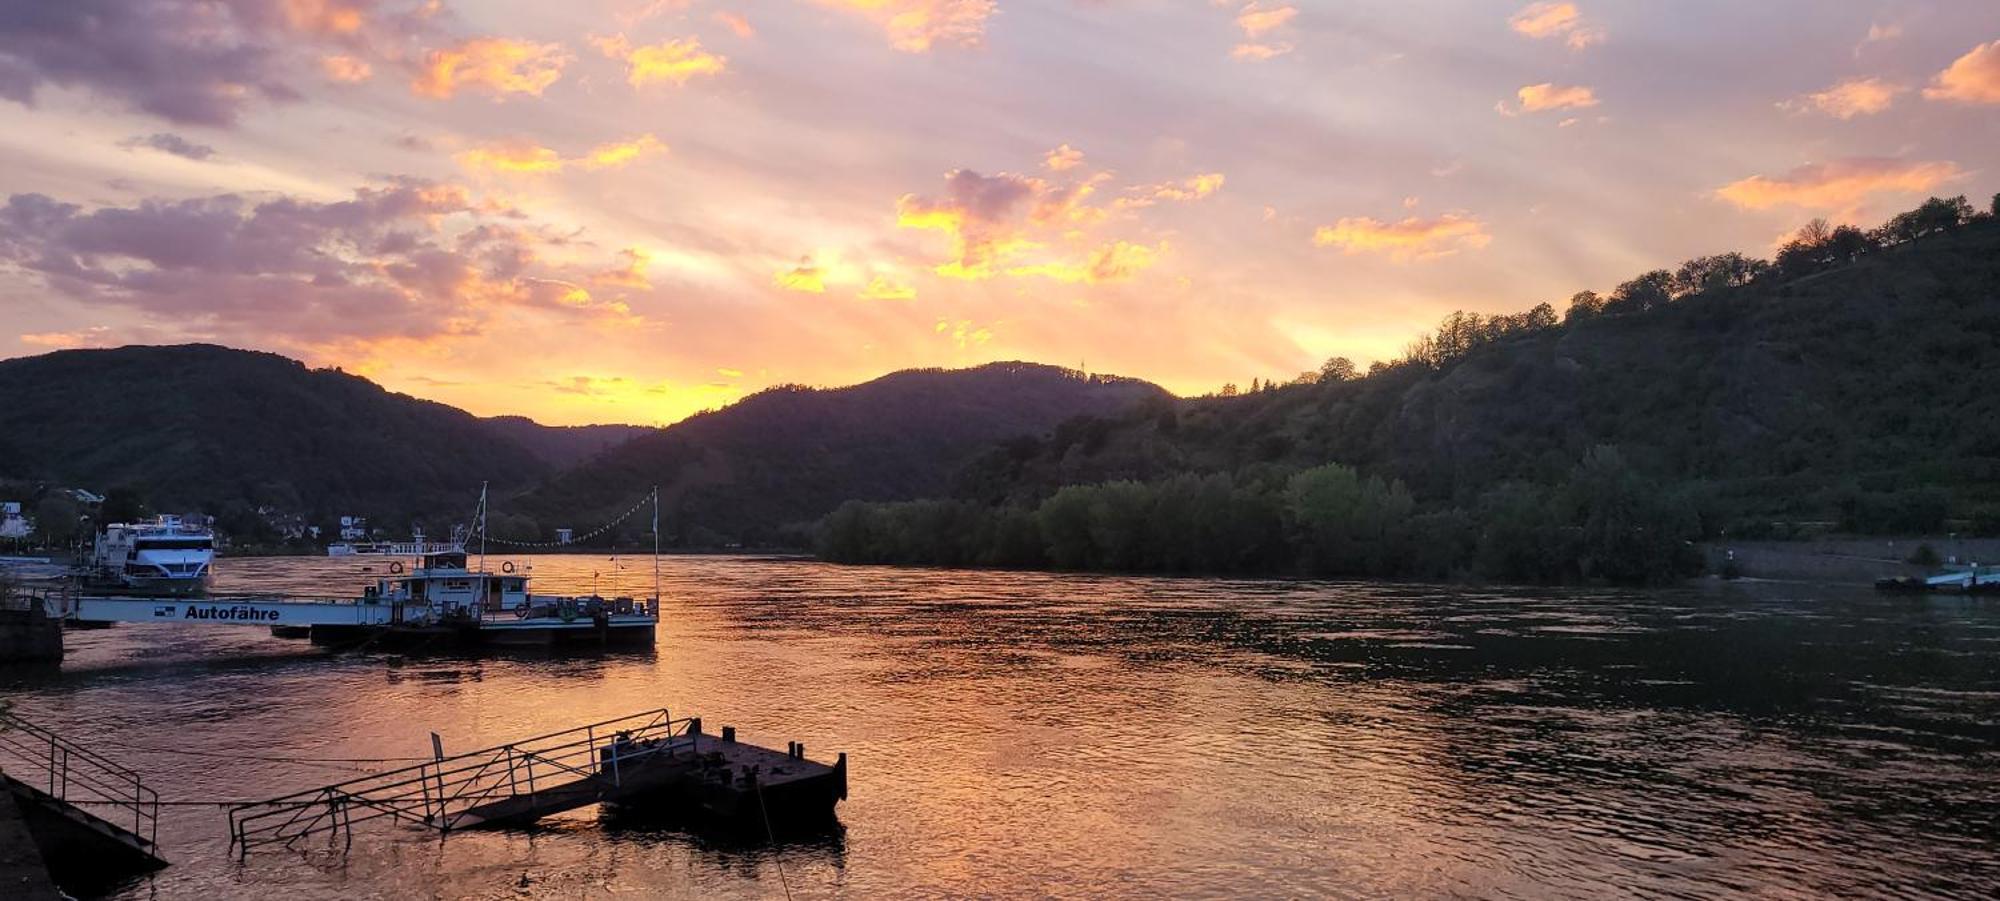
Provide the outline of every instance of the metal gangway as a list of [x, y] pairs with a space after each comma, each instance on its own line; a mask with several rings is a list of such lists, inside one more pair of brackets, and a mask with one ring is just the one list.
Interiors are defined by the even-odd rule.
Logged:
[[232, 845], [241, 852], [272, 843], [296, 848], [301, 841], [319, 835], [350, 848], [355, 825], [387, 818], [441, 831], [526, 822], [546, 815], [620, 797], [657, 786], [662, 777], [678, 770], [673, 763], [692, 763], [701, 733], [700, 718], [673, 719], [666, 707], [483, 749], [445, 757], [433, 732], [434, 760], [259, 802], [237, 805], [228, 812]]
[[156, 859], [159, 801], [156, 791], [144, 785], [140, 775], [23, 718], [0, 706], [0, 792], [17, 786], [50, 801], [61, 811], [101, 825], [101, 830], [141, 853]]

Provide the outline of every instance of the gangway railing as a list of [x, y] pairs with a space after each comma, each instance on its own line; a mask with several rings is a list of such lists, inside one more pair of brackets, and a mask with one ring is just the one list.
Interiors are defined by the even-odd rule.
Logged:
[[354, 825], [387, 818], [448, 832], [467, 823], [476, 809], [514, 799], [538, 799], [565, 788], [620, 787], [630, 767], [660, 757], [691, 753], [700, 733], [700, 718], [675, 719], [661, 708], [374, 774], [260, 802], [238, 805], [228, 811], [232, 846], [242, 852], [267, 844], [295, 845], [315, 835], [351, 844]]
[[133, 836], [145, 842], [149, 853], [157, 846], [159, 799], [155, 790], [146, 787], [138, 774], [0, 707], [0, 772], [67, 804], [82, 808], [111, 808], [105, 812], [89, 811], [94, 815], [121, 828], [129, 827]]

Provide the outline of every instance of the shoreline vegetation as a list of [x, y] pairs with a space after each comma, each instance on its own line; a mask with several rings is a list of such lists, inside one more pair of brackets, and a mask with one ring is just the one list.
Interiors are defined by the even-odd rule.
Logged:
[[[1454, 314], [1396, 359], [1361, 374], [1344, 358], [1285, 383], [1258, 383], [1114, 418], [1070, 421], [1046, 442], [1016, 442], [967, 468], [955, 497], [895, 502], [847, 502], [817, 523], [814, 551], [825, 561], [1038, 569], [1447, 579], [1526, 583], [1662, 584], [1706, 569], [1698, 542], [1798, 538], [1797, 523], [1817, 521], [1849, 534], [2000, 534], [2000, 499], [1987, 487], [1996, 471], [1992, 398], [1966, 395], [2000, 335], [1993, 309], [1993, 238], [2000, 235], [2000, 194], [1980, 213], [1964, 197], [1934, 198], [1870, 231], [1813, 220], [1769, 262], [1730, 252], [1639, 275], [1605, 296], [1581, 291], [1560, 318], [1549, 303], [1517, 315]], [[1440, 393], [1500, 382], [1514, 410], [1444, 408]], [[1840, 273], [1878, 263], [1897, 268], [1872, 282]], [[1887, 410], [1873, 379], [1912, 393]], [[1483, 416], [1503, 421], [1482, 431], [1450, 429]], [[1854, 410], [1827, 405], [1845, 396], [1872, 402]], [[1912, 257], [1925, 246], [1962, 256]], [[1517, 408], [1540, 403], [1555, 409], [1538, 415]], [[1740, 382], [1717, 385], [1724, 367]]]

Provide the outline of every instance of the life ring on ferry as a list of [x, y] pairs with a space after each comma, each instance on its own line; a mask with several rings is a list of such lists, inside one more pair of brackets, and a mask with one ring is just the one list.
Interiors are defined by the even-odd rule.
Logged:
[[522, 619], [528, 618], [532, 612], [530, 602], [524, 601], [515, 608], [515, 614], [517, 618]]
[[501, 571], [506, 574], [513, 574], [516, 570], [515, 564], [511, 561], [505, 561], [501, 566]]
[[404, 564], [400, 561], [392, 561], [389, 565], [389, 572], [393, 574], [399, 574], [405, 571]]

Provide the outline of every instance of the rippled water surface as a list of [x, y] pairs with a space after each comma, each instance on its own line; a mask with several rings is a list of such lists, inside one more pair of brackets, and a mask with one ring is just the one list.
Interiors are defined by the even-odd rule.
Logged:
[[[312, 760], [425, 755], [430, 730], [461, 751], [663, 705], [771, 746], [802, 739], [814, 758], [849, 752], [852, 784], [837, 834], [771, 846], [726, 842], [574, 811], [530, 831], [435, 836], [384, 824], [365, 826], [346, 857], [263, 851], [235, 859], [220, 810], [176, 806], [163, 815], [162, 844], [175, 865], [123, 892], [132, 898], [675, 897], [793, 897], [1600, 896], [1846, 895], [1988, 897], [2000, 880], [2000, 602], [1785, 585], [1712, 585], [1645, 593], [1439, 588], [1398, 585], [1074, 576], [835, 567], [792, 560], [698, 557], [665, 560], [666, 614], [657, 648], [645, 653], [429, 657], [324, 651], [249, 627], [130, 626], [74, 633], [60, 674], [0, 673], [0, 685], [22, 713], [141, 769], [167, 800], [259, 799], [342, 779], [365, 766]], [[218, 564], [218, 591], [351, 592], [380, 573], [381, 560], [229, 559]], [[651, 588], [650, 558], [526, 557], [540, 591], [643, 593]]]

